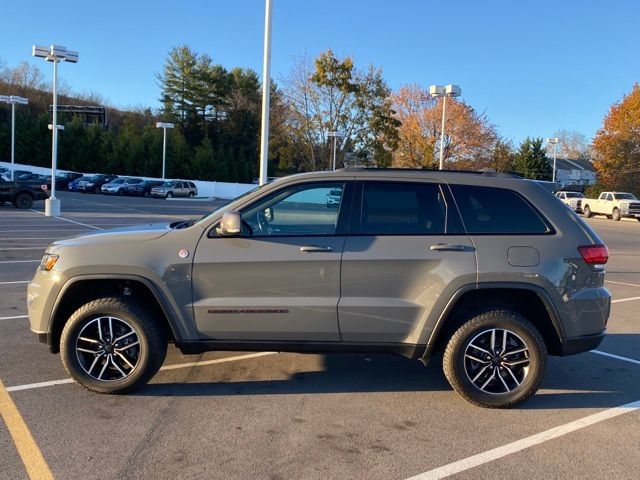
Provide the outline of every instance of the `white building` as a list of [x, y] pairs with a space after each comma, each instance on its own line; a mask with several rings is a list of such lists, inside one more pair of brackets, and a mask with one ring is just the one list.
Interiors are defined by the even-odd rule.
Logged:
[[[588, 160], [580, 159], [576, 160], [562, 159], [558, 158], [556, 161], [556, 181], [561, 182], [567, 187], [574, 186], [579, 187], [589, 186], [595, 184], [596, 180], [596, 171], [592, 163]], [[550, 157], [549, 162], [551, 167], [553, 168], [553, 159]]]

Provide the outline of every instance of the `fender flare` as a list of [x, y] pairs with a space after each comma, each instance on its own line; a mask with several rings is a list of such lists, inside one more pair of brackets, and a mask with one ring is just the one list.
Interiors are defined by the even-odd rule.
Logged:
[[430, 335], [423, 355], [421, 359], [425, 364], [428, 363], [430, 357], [437, 340], [447, 322], [448, 317], [458, 303], [462, 296], [471, 291], [480, 290], [505, 289], [518, 290], [526, 290], [534, 293], [539, 297], [548, 313], [560, 344], [563, 344], [566, 337], [558, 312], [546, 291], [540, 286], [519, 282], [482, 282], [475, 284], [471, 284], [460, 287], [451, 298], [440, 315]]

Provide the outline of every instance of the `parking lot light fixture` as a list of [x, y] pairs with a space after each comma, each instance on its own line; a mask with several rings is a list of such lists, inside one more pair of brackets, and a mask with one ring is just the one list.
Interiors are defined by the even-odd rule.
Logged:
[[0, 95], [0, 101], [6, 103], [11, 104], [11, 171], [11, 181], [15, 180], [14, 179], [15, 159], [15, 109], [17, 104], [25, 105], [28, 104], [28, 99], [23, 97], [17, 96], [12, 96]]
[[33, 57], [43, 58], [47, 61], [53, 63], [53, 79], [52, 88], [53, 98], [52, 131], [52, 158], [51, 193], [50, 198], [45, 201], [45, 215], [50, 216], [59, 216], [61, 209], [60, 201], [55, 197], [55, 183], [57, 164], [57, 145], [58, 141], [57, 110], [57, 71], [59, 62], [77, 63], [79, 59], [78, 52], [69, 50], [65, 47], [56, 45], [50, 45], [49, 47], [38, 45], [33, 45], [32, 50]]
[[445, 129], [446, 107], [446, 97], [456, 97], [461, 95], [461, 87], [451, 84], [446, 86], [432, 85], [429, 88], [429, 95], [433, 98], [443, 98], [443, 105], [441, 131], [440, 147], [439, 164], [439, 169], [442, 170], [444, 165], [444, 149]]
[[171, 129], [175, 126], [173, 123], [161, 122], [156, 122], [156, 128], [163, 128], [163, 146], [162, 169], [162, 179], [165, 180], [166, 155], [166, 141], [167, 129]]
[[559, 142], [559, 138], [557, 137], [553, 137], [555, 138], [547, 138], [547, 144], [551, 144], [554, 146], [553, 153], [553, 165], [552, 182], [555, 182], [556, 174], [557, 151], [557, 146]]

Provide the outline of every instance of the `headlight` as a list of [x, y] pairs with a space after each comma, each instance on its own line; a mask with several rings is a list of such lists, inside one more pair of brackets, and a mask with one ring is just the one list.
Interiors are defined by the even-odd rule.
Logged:
[[49, 271], [53, 268], [57, 261], [59, 257], [59, 255], [53, 254], [45, 254], [42, 259], [40, 265], [41, 270]]
[[630, 205], [631, 204], [625, 203], [624, 203], [620, 205], [620, 209], [625, 212], [628, 212]]

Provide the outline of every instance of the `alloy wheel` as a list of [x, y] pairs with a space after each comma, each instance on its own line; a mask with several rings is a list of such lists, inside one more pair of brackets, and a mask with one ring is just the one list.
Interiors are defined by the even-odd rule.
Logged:
[[120, 318], [109, 316], [102, 316], [90, 320], [82, 329], [76, 338], [75, 349], [78, 362], [86, 374], [97, 380], [105, 382], [121, 380], [131, 375], [136, 369], [141, 357], [141, 347], [138, 334], [130, 324]]
[[464, 355], [464, 364], [465, 372], [470, 382], [483, 393], [496, 395], [509, 393], [518, 388], [525, 380], [529, 374], [531, 358], [529, 348], [522, 338], [510, 330], [504, 329], [491, 329], [483, 331], [474, 337], [467, 345]]

